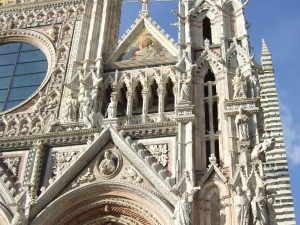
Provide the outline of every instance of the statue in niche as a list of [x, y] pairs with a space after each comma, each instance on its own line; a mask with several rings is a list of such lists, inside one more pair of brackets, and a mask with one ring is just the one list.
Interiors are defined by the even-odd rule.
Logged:
[[239, 225], [248, 225], [249, 221], [250, 205], [250, 196], [246, 196], [243, 192], [242, 188], [241, 187], [237, 187], [236, 190], [236, 195], [234, 198], [234, 206], [235, 210], [236, 224]]
[[116, 98], [115, 96], [111, 96], [110, 103], [108, 104], [107, 113], [107, 118], [114, 118], [116, 116], [117, 104]]
[[235, 121], [238, 133], [239, 139], [241, 141], [249, 140], [249, 129], [248, 127], [249, 119], [247, 115], [243, 114], [243, 110], [241, 107], [239, 110], [239, 114], [236, 116]]
[[180, 101], [189, 101], [190, 99], [190, 88], [191, 76], [188, 76], [185, 72], [182, 76], [180, 82], [181, 80], [182, 86], [181, 84], [180, 95]]
[[267, 199], [265, 195], [265, 192], [263, 187], [257, 187], [255, 190], [255, 195], [252, 200], [251, 204], [253, 216], [253, 225], [268, 225], [268, 220], [267, 203]]
[[90, 113], [90, 96], [88, 91], [85, 91], [84, 96], [81, 100], [80, 103], [80, 107], [79, 111], [80, 115], [80, 119], [88, 118], [88, 117]]
[[39, 98], [38, 100], [34, 100], [35, 102], [35, 107], [34, 111], [37, 112], [41, 113], [40, 112], [45, 108], [46, 104], [47, 97], [46, 97], [44, 93], [40, 91], [39, 94]]
[[67, 100], [67, 112], [66, 116], [68, 121], [77, 121], [78, 116], [79, 104], [78, 100], [74, 98], [74, 96], [72, 93], [68, 102]]
[[233, 86], [234, 90], [233, 99], [242, 98], [247, 98], [247, 83], [245, 78], [241, 73], [241, 69], [239, 68], [236, 69], [236, 74], [232, 82], [233, 82]]
[[99, 166], [99, 168], [100, 174], [105, 175], [107, 176], [112, 174], [116, 169], [116, 166], [114, 162], [111, 158], [111, 154], [110, 151], [106, 150], [104, 154], [104, 158], [101, 162]]
[[251, 87], [251, 91], [252, 97], [260, 97], [260, 87], [259, 80], [257, 74], [255, 74], [255, 70], [250, 77]]
[[190, 224], [190, 220], [191, 206], [189, 202], [188, 201], [188, 197], [189, 195], [186, 191], [184, 194], [183, 192], [182, 198], [176, 203], [174, 212], [173, 216], [174, 222], [175, 225], [188, 225]]

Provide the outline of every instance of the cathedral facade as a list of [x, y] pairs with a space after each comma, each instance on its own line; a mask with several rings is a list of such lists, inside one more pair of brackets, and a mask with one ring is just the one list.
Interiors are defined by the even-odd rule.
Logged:
[[271, 55], [264, 40], [262, 44], [261, 63], [256, 62], [250, 52], [248, 31], [244, 11], [249, 1], [235, 0], [178, 0], [178, 10], [172, 11], [178, 19], [178, 40], [174, 41], [151, 17], [149, 10], [149, 0], [139, 0], [141, 8], [138, 18], [118, 41], [123, 0], [9, 0], [0, 2], [0, 221], [1, 225], [25, 225], [104, 224], [109, 225], [136, 224], [147, 225], [296, 225], [283, 134]]

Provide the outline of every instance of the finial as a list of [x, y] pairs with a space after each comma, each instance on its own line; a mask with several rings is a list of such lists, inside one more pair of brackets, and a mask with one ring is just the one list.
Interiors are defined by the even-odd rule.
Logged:
[[149, 0], [140, 0], [138, 1], [142, 3], [142, 10], [140, 11], [140, 15], [145, 17], [148, 16], [149, 16]]

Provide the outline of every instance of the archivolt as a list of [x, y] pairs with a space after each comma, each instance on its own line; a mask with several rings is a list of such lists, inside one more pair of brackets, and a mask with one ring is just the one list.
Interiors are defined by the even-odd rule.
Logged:
[[48, 225], [52, 224], [65, 225], [78, 224], [78, 220], [82, 224], [95, 224], [100, 221], [112, 222], [114, 224], [142, 224], [157, 225], [172, 224], [172, 207], [166, 200], [151, 192], [139, 186], [122, 182], [112, 181], [105, 181], [100, 183], [96, 183], [77, 188], [68, 192], [52, 202], [41, 212], [34, 218], [31, 224], [34, 225]]

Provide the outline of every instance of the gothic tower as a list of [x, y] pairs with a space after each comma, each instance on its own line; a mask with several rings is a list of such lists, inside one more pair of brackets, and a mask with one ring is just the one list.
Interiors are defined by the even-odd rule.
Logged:
[[141, 7], [138, 17], [118, 42], [122, 4], [122, 0], [15, 0], [0, 2], [0, 96], [0, 225], [106, 224], [219, 225], [273, 225], [296, 224], [289, 181], [289, 177], [271, 55], [264, 40], [260, 65], [250, 53], [244, 10], [249, 1], [235, 0], [179, 0], [178, 10], [173, 12], [178, 19], [179, 36], [176, 42], [152, 19], [148, 0], [139, 0]]

